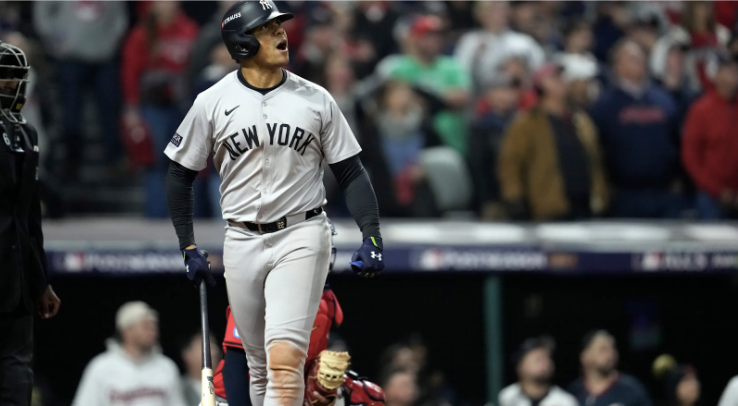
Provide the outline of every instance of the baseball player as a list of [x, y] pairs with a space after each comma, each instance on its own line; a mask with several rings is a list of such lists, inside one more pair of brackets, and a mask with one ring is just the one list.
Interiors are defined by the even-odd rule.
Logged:
[[311, 329], [319, 304], [330, 257], [330, 230], [322, 207], [325, 202], [322, 162], [327, 161], [338, 180], [347, 204], [363, 235], [363, 244], [352, 257], [351, 267], [361, 276], [371, 277], [384, 269], [377, 202], [372, 186], [358, 156], [361, 149], [334, 100], [326, 90], [283, 69], [289, 61], [287, 37], [281, 23], [294, 15], [280, 12], [272, 0], [237, 2], [225, 14], [221, 25], [224, 44], [241, 67], [198, 96], [164, 152], [171, 160], [167, 186], [168, 203], [189, 278], [196, 284], [202, 279], [214, 283], [205, 259], [195, 242], [192, 221], [193, 204], [192, 183], [198, 171], [204, 169], [210, 154], [222, 180], [220, 191], [223, 217], [227, 222], [223, 258], [230, 305], [250, 367], [250, 397], [255, 406], [297, 406], [302, 402], [304, 387], [303, 372]]
[[[305, 370], [306, 374], [306, 383], [304, 401], [305, 406], [346, 406], [351, 405], [384, 406], [384, 393], [376, 384], [369, 382], [350, 371], [346, 371], [349, 357], [347, 353], [339, 353], [327, 351], [329, 332], [334, 324], [340, 326], [343, 321], [343, 311], [333, 291], [326, 283], [323, 291], [319, 308], [312, 328]], [[248, 368], [239, 334], [229, 306], [226, 312], [227, 316], [227, 324], [223, 344], [224, 357], [218, 365], [214, 375], [214, 385], [218, 406], [249, 406], [248, 388], [242, 384], [248, 380]], [[329, 272], [334, 267], [336, 248], [331, 243], [331, 259], [329, 265]], [[334, 225], [329, 221], [332, 236], [337, 234]], [[335, 378], [327, 383], [329, 375]], [[334, 371], [327, 375], [325, 371]]]
[[[332, 290], [326, 285], [311, 336], [305, 371], [307, 383], [305, 387], [304, 406], [347, 406], [351, 405], [384, 406], [384, 393], [379, 386], [360, 377], [353, 371], [343, 371], [340, 375], [343, 379], [332, 385], [321, 383], [320, 378], [321, 364], [325, 369], [330, 367], [332, 360], [336, 365], [347, 366], [344, 359], [348, 358], [347, 354], [327, 351], [328, 334], [333, 324], [340, 325], [343, 319], [342, 310]], [[248, 379], [248, 368], [239, 335], [229, 307], [227, 313], [228, 321], [223, 346], [225, 356], [218, 365], [214, 375], [214, 385], [218, 406], [249, 406], [248, 388], [242, 384]]]

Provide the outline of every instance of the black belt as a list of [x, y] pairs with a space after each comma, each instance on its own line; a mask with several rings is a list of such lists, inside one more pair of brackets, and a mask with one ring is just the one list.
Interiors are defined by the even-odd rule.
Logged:
[[299, 223], [299, 222], [307, 220], [323, 213], [323, 208], [321, 207], [305, 212], [305, 218], [296, 223], [288, 224], [287, 219], [288, 215], [283, 217], [274, 222], [265, 224], [260, 224], [249, 222], [243, 222], [237, 223], [242, 225], [251, 231], [262, 233], [262, 234], [271, 233], [282, 230], [288, 227]]

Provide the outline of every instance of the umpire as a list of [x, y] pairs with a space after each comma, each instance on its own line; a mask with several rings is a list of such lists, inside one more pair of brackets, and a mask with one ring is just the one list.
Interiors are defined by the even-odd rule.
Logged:
[[38, 193], [38, 166], [39, 154], [37, 133], [19, 113], [25, 101], [25, 91], [29, 68], [25, 54], [17, 47], [0, 42], [0, 132], [2, 136], [0, 143], [0, 405], [30, 406], [33, 381], [31, 365], [33, 349], [33, 318], [34, 310], [43, 318], [54, 317], [58, 311], [61, 302], [47, 281], [47, 269], [41, 225], [41, 208]]

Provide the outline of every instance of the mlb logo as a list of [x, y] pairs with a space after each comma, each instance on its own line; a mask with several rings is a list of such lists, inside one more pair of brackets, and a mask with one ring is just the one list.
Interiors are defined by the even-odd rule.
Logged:
[[238, 334], [238, 329], [235, 327], [234, 326], [233, 332], [233, 336], [236, 338], [240, 339], [239, 332]]

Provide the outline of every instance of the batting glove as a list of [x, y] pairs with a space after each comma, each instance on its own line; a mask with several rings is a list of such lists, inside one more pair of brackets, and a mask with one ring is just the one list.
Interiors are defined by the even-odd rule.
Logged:
[[362, 245], [353, 255], [350, 263], [352, 270], [360, 276], [365, 277], [373, 277], [384, 269], [383, 252], [382, 254], [383, 248], [382, 239], [379, 237], [370, 237], [365, 239]]
[[207, 252], [199, 250], [198, 246], [193, 248], [182, 250], [184, 261], [186, 268], [187, 276], [197, 287], [201, 280], [205, 280], [208, 285], [212, 287], [216, 285], [215, 279], [210, 271], [210, 264], [207, 258]]

